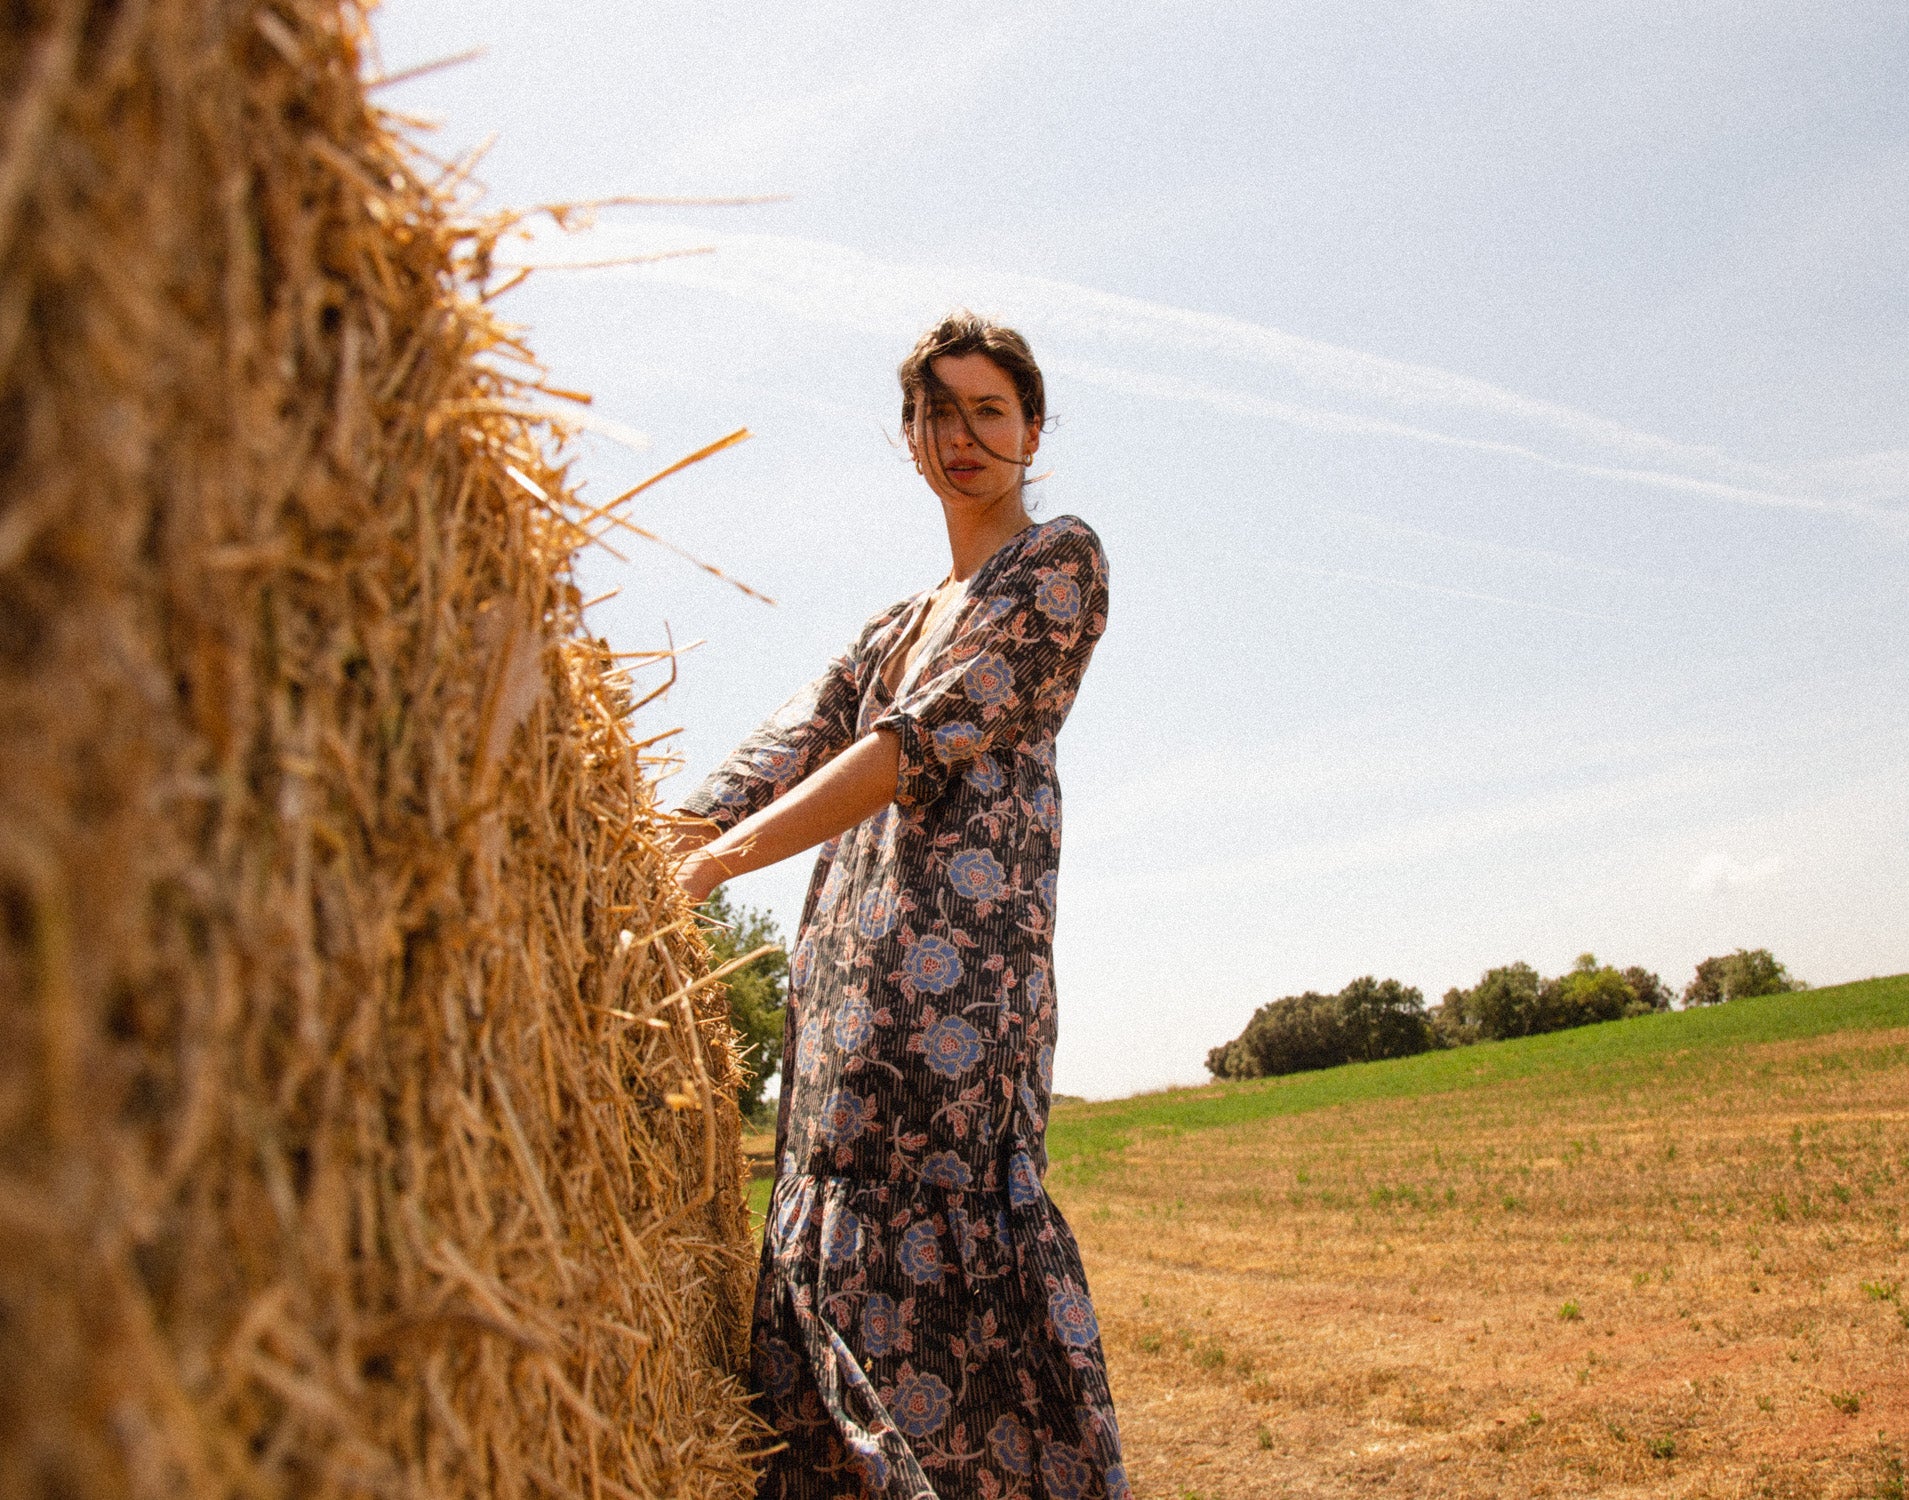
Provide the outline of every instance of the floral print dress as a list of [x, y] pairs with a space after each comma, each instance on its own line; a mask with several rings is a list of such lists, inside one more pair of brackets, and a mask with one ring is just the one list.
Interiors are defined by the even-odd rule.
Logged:
[[1074, 1238], [1042, 1186], [1056, 1016], [1051, 950], [1061, 823], [1054, 743], [1106, 619], [1108, 570], [1097, 537], [1081, 520], [1063, 517], [1018, 532], [983, 564], [891, 696], [882, 667], [916, 628], [929, 603], [922, 594], [877, 614], [852, 648], [741, 745], [684, 806], [726, 829], [768, 803], [873, 729], [900, 738], [899, 788], [891, 806], [821, 848], [794, 951], [777, 1154], [755, 1314], [753, 1370], [782, 1449], [767, 1458], [758, 1494], [778, 1500], [891, 1500], [1124, 1500], [1128, 1493], [1098, 1331]]

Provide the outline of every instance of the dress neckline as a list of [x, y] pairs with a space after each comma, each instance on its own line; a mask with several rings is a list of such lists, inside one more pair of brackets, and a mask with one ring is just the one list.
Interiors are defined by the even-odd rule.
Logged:
[[964, 583], [958, 602], [944, 615], [932, 634], [920, 640], [912, 660], [893, 687], [888, 685], [887, 668], [896, 651], [905, 647], [919, 624], [919, 613], [940, 585], [918, 592], [909, 603], [906, 616], [910, 620], [901, 638], [882, 657], [874, 676], [890, 702], [897, 702], [912, 685], [923, 662], [930, 654], [930, 645], [948, 632], [974, 602], [976, 586], [998, 561], [1019, 548], [1030, 535], [1048, 524], [1030, 519], [1029, 523], [1012, 534], [988, 555]]

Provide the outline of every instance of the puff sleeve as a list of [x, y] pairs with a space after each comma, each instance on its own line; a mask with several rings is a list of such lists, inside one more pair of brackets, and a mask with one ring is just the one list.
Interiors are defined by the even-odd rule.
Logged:
[[1041, 527], [995, 570], [985, 566], [949, 640], [940, 646], [874, 728], [892, 730], [900, 739], [901, 759], [895, 803], [905, 808], [925, 806], [939, 797], [953, 776], [982, 757], [1049, 739], [1066, 717], [1094, 647], [1106, 625], [1108, 573], [1104, 552], [1093, 530], [1076, 518], [1063, 517]]
[[725, 831], [778, 798], [852, 744], [868, 662], [868, 642], [901, 610], [899, 605], [871, 619], [854, 645], [833, 660], [823, 673], [787, 701], [742, 742], [697, 788], [677, 811], [688, 816], [706, 819]]

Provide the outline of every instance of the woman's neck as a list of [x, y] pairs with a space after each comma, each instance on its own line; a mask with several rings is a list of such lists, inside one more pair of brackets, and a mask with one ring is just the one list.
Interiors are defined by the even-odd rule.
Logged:
[[982, 509], [954, 508], [943, 503], [952, 561], [951, 579], [965, 583], [1000, 546], [1031, 524], [1023, 503], [1019, 487]]

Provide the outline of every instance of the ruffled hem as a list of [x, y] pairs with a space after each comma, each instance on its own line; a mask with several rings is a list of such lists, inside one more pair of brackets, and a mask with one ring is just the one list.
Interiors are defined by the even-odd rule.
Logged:
[[847, 1492], [900, 1500], [1050, 1496], [1055, 1500], [1121, 1500], [1128, 1494], [1095, 1316], [1071, 1230], [1038, 1183], [1009, 1192], [975, 1192], [845, 1178], [784, 1175], [772, 1193], [756, 1310], [754, 1367], [770, 1421], [789, 1448], [769, 1459], [759, 1494], [783, 1500], [820, 1500]]

